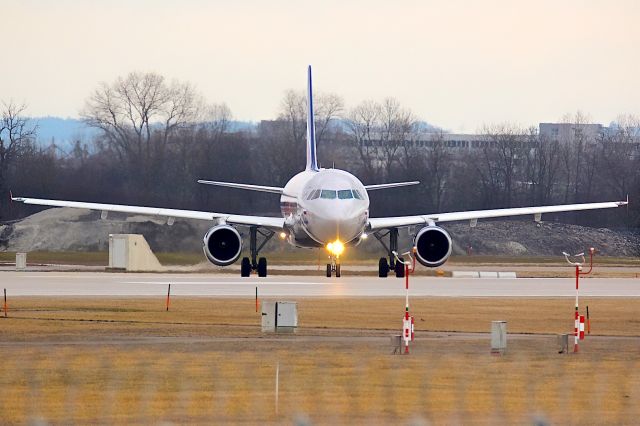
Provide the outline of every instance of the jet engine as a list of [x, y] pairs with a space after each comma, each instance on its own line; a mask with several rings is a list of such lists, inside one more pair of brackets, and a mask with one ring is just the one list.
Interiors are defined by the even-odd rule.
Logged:
[[203, 241], [203, 251], [209, 261], [214, 264], [220, 266], [227, 266], [235, 262], [240, 256], [242, 248], [242, 239], [239, 233], [234, 227], [227, 225], [218, 225], [210, 229], [205, 235]]
[[451, 254], [452, 250], [452, 241], [450, 236], [443, 228], [433, 225], [421, 228], [414, 237], [414, 244], [418, 261], [423, 265], [427, 267], [437, 267], [445, 263]]

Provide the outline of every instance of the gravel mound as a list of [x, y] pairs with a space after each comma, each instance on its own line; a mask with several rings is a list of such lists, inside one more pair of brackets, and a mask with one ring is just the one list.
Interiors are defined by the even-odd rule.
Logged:
[[[116, 233], [133, 233], [144, 234], [153, 251], [166, 252], [195, 252], [201, 250], [203, 236], [214, 223], [194, 220], [176, 220], [172, 226], [168, 226], [165, 220], [143, 216], [128, 216], [111, 212], [106, 219], [102, 220], [99, 212], [65, 208], [46, 209], [19, 221], [0, 226], [0, 251], [99, 251], [108, 249], [108, 235]], [[629, 231], [613, 230], [605, 228], [591, 228], [552, 222], [537, 223], [527, 220], [502, 220], [498, 221], [479, 221], [475, 228], [470, 228], [467, 222], [443, 224], [452, 236], [455, 254], [464, 254], [469, 246], [473, 248], [473, 253], [480, 255], [509, 255], [513, 256], [560, 255], [563, 250], [573, 253], [596, 247], [600, 254], [620, 257], [640, 256], [640, 230]], [[375, 238], [370, 238], [357, 249], [373, 253], [382, 253], [382, 248]], [[275, 238], [266, 246], [265, 250], [295, 250]], [[413, 235], [401, 231], [400, 236], [401, 249], [409, 247]]]

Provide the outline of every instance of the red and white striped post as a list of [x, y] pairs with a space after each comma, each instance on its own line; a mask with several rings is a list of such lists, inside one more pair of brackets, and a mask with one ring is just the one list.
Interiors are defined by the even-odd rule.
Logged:
[[[409, 354], [409, 342], [414, 340], [414, 318], [409, 313], [409, 276], [415, 269], [415, 248], [413, 248], [413, 257], [410, 252], [404, 253], [410, 257], [411, 261], [403, 262], [405, 270], [405, 289], [406, 293], [405, 308], [405, 314], [403, 318], [403, 331], [402, 335], [405, 343], [405, 354]], [[396, 259], [399, 263], [400, 261], [396, 253]]]
[[578, 343], [579, 323], [579, 280], [580, 270], [581, 266], [577, 264], [575, 265], [576, 281], [576, 287], [575, 310], [575, 314], [574, 337], [574, 353], [577, 353], [579, 349]]
[[593, 268], [593, 255], [595, 251], [594, 247], [589, 249], [590, 255], [590, 269], [586, 272], [582, 272], [582, 265], [585, 263], [584, 252], [573, 256], [582, 258], [582, 262], [571, 262], [569, 259], [569, 253], [563, 252], [567, 261], [568, 262], [575, 267], [576, 298], [575, 299], [574, 326], [574, 353], [579, 353], [579, 340], [584, 340], [584, 329], [585, 317], [579, 314], [579, 279], [580, 275], [587, 275], [591, 273]]

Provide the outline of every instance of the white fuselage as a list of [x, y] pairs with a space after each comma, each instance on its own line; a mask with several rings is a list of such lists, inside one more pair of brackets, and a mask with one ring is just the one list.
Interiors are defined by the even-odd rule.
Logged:
[[368, 220], [369, 208], [369, 199], [364, 185], [353, 175], [345, 171], [336, 169], [322, 169], [318, 171], [304, 171], [296, 175], [285, 185], [283, 194], [281, 198], [281, 210], [285, 220], [285, 226], [288, 232], [288, 241], [292, 244], [299, 247], [322, 247], [331, 242], [338, 240], [345, 244], [357, 244], [364, 231]]

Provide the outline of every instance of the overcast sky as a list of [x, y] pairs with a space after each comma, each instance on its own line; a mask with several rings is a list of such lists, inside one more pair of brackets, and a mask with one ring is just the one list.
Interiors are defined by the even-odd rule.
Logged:
[[349, 107], [365, 100], [393, 96], [422, 119], [451, 130], [473, 132], [490, 123], [511, 122], [525, 126], [560, 119], [562, 115], [581, 109], [597, 122], [608, 123], [621, 113], [640, 114], [640, 1], [316, 1], [165, 1], [55, 1], [3, 0], [0, 36], [3, 46], [0, 67], [0, 100], [25, 101], [32, 116], [50, 115], [76, 117], [87, 96], [101, 80], [109, 82], [131, 71], [155, 71], [171, 79], [192, 82], [210, 102], [226, 102], [237, 120], [273, 118], [286, 88], [304, 89], [306, 64], [313, 65], [315, 90], [341, 93]]

